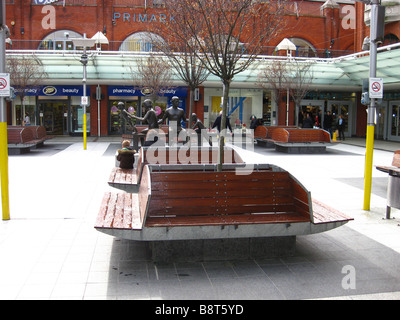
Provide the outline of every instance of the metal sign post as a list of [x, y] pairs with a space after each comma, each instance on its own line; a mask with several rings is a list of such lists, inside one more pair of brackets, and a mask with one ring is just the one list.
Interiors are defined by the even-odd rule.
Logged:
[[[9, 199], [9, 191], [8, 168], [8, 153], [7, 130], [7, 114], [5, 97], [2, 94], [0, 97], [0, 154], [1, 188], [2, 212], [2, 220], [10, 220]], [[5, 0], [0, 0], [0, 70], [0, 74], [4, 74], [5, 70], [5, 44], [6, 34], [8, 29], [5, 23]], [[7, 85], [7, 77], [5, 76], [1, 82], [0, 86], [6, 91], [9, 86], [9, 82]]]
[[83, 38], [79, 38], [71, 39], [76, 47], [83, 47], [83, 53], [80, 60], [83, 66], [83, 77], [82, 81], [83, 87], [83, 95], [81, 98], [81, 105], [83, 108], [83, 149], [86, 150], [87, 148], [87, 120], [86, 109], [88, 105], [88, 98], [86, 94], [87, 73], [87, 69], [88, 57], [86, 51], [86, 49], [91, 47], [95, 44], [96, 40], [94, 39], [90, 39], [86, 38], [86, 33]]
[[373, 94], [368, 109], [366, 147], [365, 165], [364, 186], [364, 197], [363, 210], [370, 210], [371, 187], [372, 183], [373, 152], [374, 144], [374, 131], [375, 125], [376, 103], [377, 99], [375, 93], [380, 95], [382, 88], [381, 82], [376, 80], [377, 50], [377, 41], [378, 19], [378, 5], [380, 4], [380, 0], [370, 0], [371, 7], [370, 32], [370, 71], [369, 75], [370, 79], [369, 92]]

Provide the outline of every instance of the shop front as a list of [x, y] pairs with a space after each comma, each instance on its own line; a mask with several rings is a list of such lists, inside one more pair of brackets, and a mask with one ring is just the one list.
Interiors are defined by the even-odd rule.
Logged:
[[[144, 100], [152, 97], [148, 89], [129, 86], [108, 86], [108, 98], [109, 104], [108, 108], [109, 118], [109, 127], [108, 129], [109, 135], [120, 135], [124, 133], [128, 133], [132, 131], [132, 125], [137, 124], [141, 124], [140, 121], [129, 121], [122, 112], [123, 109], [132, 114], [142, 118], [144, 115], [144, 111], [141, 106]], [[154, 108], [159, 118], [161, 119], [165, 111], [171, 104], [171, 98], [175, 96], [179, 97], [180, 101], [179, 107], [186, 111], [187, 89], [186, 87], [178, 87], [176, 88], [167, 89], [163, 91], [163, 96], [158, 96], [153, 103]]]
[[[31, 125], [40, 125], [46, 128], [47, 133], [54, 135], [83, 135], [83, 117], [84, 111], [81, 105], [81, 97], [83, 94], [83, 90], [82, 86], [69, 86], [58, 85], [54, 86], [44, 86], [33, 89], [26, 89], [23, 98], [19, 89], [16, 90], [17, 97], [13, 102], [12, 125], [23, 125], [23, 121], [26, 114], [30, 119]], [[86, 107], [87, 119], [87, 129], [89, 135], [90, 133], [90, 106]], [[87, 95], [90, 96], [90, 87], [87, 87]]]
[[[250, 127], [251, 117], [254, 116], [257, 118], [263, 118], [264, 113], [263, 90], [261, 89], [242, 89], [230, 88], [227, 109], [227, 114], [232, 128], [237, 127], [241, 127], [245, 124], [248, 129]], [[204, 125], [207, 127], [211, 127], [222, 109], [222, 100], [223, 92], [222, 88], [204, 88]]]

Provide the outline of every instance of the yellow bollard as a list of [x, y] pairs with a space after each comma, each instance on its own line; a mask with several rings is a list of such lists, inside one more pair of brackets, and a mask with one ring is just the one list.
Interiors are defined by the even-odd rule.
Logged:
[[2, 212], [2, 220], [10, 220], [9, 196], [9, 188], [8, 165], [8, 158], [7, 135], [7, 122], [0, 122], [0, 146], [1, 154], [0, 158], [1, 180], [1, 190]]
[[373, 160], [374, 138], [374, 125], [369, 125], [367, 126], [366, 149], [365, 162], [364, 185], [364, 197], [363, 210], [369, 211], [370, 209], [371, 192], [372, 186], [372, 174]]
[[337, 137], [336, 132], [335, 130], [333, 133], [332, 141], [337, 141]]
[[86, 150], [87, 150], [87, 123], [86, 125], [87, 117], [85, 112], [83, 115], [83, 149]]

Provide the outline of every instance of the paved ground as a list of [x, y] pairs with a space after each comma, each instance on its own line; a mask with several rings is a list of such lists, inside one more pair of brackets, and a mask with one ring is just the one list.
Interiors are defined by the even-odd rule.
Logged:
[[[100, 233], [93, 228], [103, 193], [111, 189], [106, 182], [110, 171], [114, 164], [114, 151], [119, 147], [119, 138], [89, 138], [87, 150], [83, 150], [81, 138], [60, 137], [46, 143], [45, 147], [25, 155], [9, 156], [9, 180], [11, 221], [0, 221], [0, 299], [252, 299], [400, 299], [400, 215], [397, 209], [392, 210], [392, 219], [385, 220], [387, 175], [373, 168], [373, 181], [370, 211], [362, 210], [364, 194], [363, 189], [365, 139], [351, 139], [321, 155], [290, 155], [263, 148], [242, 152], [243, 160], [276, 164], [289, 171], [312, 192], [313, 197], [355, 218], [345, 226], [324, 233], [297, 237], [296, 255], [288, 258], [168, 263], [155, 263], [150, 260], [150, 252], [145, 244], [122, 240]], [[399, 143], [382, 143], [375, 141], [374, 164], [390, 165], [394, 150], [400, 149]]]

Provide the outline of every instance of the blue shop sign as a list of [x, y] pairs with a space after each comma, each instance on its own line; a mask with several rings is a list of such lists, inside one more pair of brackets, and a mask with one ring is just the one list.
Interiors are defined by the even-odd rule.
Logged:
[[[25, 88], [25, 96], [83, 96], [83, 86], [69, 86], [57, 85], [53, 86], [52, 84], [47, 86], [43, 86], [32, 88]], [[90, 86], [87, 86], [86, 95], [90, 97]], [[20, 87], [15, 89], [17, 95], [21, 91]]]
[[[151, 94], [151, 93], [148, 88], [139, 88], [131, 86], [108, 86], [108, 96], [147, 96]], [[163, 90], [161, 95], [159, 96], [171, 97], [175, 96], [182, 97], [186, 97], [187, 95], [187, 88], [185, 87], [179, 87], [175, 88], [172, 88]]]
[[58, 0], [33, 0], [33, 3], [36, 5], [46, 5], [56, 2], [60, 1]]

